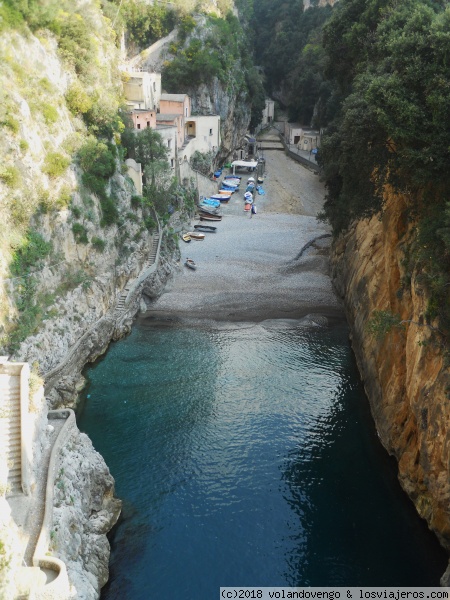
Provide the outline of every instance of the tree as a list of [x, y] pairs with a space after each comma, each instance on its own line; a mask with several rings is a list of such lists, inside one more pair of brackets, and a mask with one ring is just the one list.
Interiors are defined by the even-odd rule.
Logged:
[[144, 196], [148, 204], [153, 205], [160, 214], [164, 214], [167, 210], [169, 199], [175, 186], [175, 180], [172, 174], [172, 170], [167, 159], [168, 151], [163, 139], [159, 133], [150, 128], [146, 128], [135, 135], [135, 139], [136, 145], [135, 150], [136, 160], [141, 163], [145, 177]]
[[135, 137], [136, 142], [135, 153], [137, 162], [141, 163], [146, 174], [150, 178], [152, 185], [155, 183], [157, 174], [166, 163], [169, 167], [167, 157], [169, 150], [165, 145], [161, 135], [151, 128], [146, 128], [138, 133]]

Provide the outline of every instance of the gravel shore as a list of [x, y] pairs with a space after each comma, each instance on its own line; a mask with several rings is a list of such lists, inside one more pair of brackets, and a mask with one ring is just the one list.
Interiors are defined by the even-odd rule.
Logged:
[[[265, 151], [266, 170], [263, 188], [266, 194], [256, 197], [257, 214], [251, 218], [244, 210], [243, 195], [248, 174], [244, 175], [240, 191], [234, 194], [228, 204], [222, 204], [223, 221], [215, 223], [207, 223], [217, 227], [216, 233], [206, 233], [203, 241], [180, 242], [181, 256], [180, 270], [167, 287], [164, 294], [152, 303], [145, 317], [185, 319], [189, 318], [234, 321], [257, 321], [276, 318], [300, 318], [312, 313], [335, 319], [342, 319], [342, 310], [332, 288], [328, 273], [327, 249], [331, 238], [322, 238], [298, 256], [303, 247], [313, 239], [329, 233], [328, 227], [314, 218], [323, 206], [324, 188], [318, 176], [286, 156], [283, 151]], [[198, 267], [195, 271], [186, 268], [183, 263], [187, 257], [192, 258]]]

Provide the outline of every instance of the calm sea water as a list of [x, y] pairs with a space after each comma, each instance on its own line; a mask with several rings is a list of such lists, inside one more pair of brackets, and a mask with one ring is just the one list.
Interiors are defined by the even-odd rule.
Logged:
[[124, 501], [123, 518], [113, 534], [110, 579], [102, 594], [102, 599], [151, 600], [208, 600], [218, 597], [220, 586], [310, 586], [369, 585], [376, 586], [437, 585], [446, 565], [446, 557], [397, 484], [395, 466], [378, 441], [348, 343], [346, 326], [340, 325], [327, 329], [306, 329], [298, 322], [273, 321], [220, 327], [157, 326], [149, 320], [137, 323], [129, 337], [112, 345], [106, 356], [85, 372], [89, 381], [78, 426], [89, 434], [116, 479], [116, 493]]

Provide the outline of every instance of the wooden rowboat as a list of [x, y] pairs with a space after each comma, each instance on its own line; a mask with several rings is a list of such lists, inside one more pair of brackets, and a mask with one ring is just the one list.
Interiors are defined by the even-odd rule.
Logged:
[[199, 210], [203, 213], [211, 215], [216, 215], [216, 217], [219, 213], [218, 209], [215, 209], [211, 207], [210, 209], [205, 207], [206, 206], [198, 205]]
[[181, 234], [183, 235], [181, 236], [184, 242], [189, 243], [191, 240], [191, 238], [188, 233], [187, 235], [185, 232], [185, 234]]
[[184, 263], [186, 267], [191, 268], [189, 269], [195, 270], [196, 268], [196, 264], [192, 259], [188, 258], [186, 258], [185, 263]]
[[201, 221], [220, 221], [222, 220], [222, 216], [220, 215], [209, 215], [205, 213], [199, 215], [199, 217]]
[[204, 240], [206, 234], [195, 231], [188, 233], [192, 240]]

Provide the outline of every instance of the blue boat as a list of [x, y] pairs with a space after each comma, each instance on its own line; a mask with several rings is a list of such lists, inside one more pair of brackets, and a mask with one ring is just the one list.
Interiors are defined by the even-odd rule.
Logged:
[[222, 183], [221, 189], [224, 190], [231, 191], [233, 192], [237, 190], [239, 186], [229, 185]]
[[201, 204], [209, 206], [216, 207], [220, 206], [220, 200], [216, 200], [211, 198], [202, 198], [201, 200]]
[[230, 200], [231, 196], [231, 194], [229, 195], [216, 194], [211, 196], [210, 199], [217, 200], [218, 200], [221, 202], [227, 202]]

